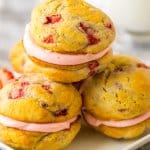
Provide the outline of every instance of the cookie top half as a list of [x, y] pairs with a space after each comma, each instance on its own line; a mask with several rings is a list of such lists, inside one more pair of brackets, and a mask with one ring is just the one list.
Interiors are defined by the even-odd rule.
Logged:
[[101, 73], [96, 75], [92, 78], [89, 81], [87, 85], [83, 94], [84, 100], [84, 105], [87, 111], [92, 114], [95, 118], [99, 119], [110, 120], [121, 120], [130, 119], [138, 116], [150, 111], [150, 67], [147, 66], [140, 61], [134, 58], [128, 56], [116, 55], [108, 66], [105, 71]]
[[32, 13], [31, 21], [30, 26], [30, 33], [37, 45], [50, 51], [61, 53], [77, 54], [96, 53], [100, 52], [106, 48], [111, 44], [115, 37], [115, 33], [114, 26], [112, 22], [108, 16], [103, 12], [87, 3], [82, 0], [46, 0], [35, 8]]
[[79, 115], [80, 113], [81, 103], [81, 99], [80, 95], [76, 89], [70, 84], [63, 84], [52, 81], [48, 78], [41, 74], [26, 74], [17, 79], [3, 87], [3, 88], [0, 92], [0, 114], [13, 119], [26, 122], [43, 123], [51, 123], [63, 122], [73, 118]]

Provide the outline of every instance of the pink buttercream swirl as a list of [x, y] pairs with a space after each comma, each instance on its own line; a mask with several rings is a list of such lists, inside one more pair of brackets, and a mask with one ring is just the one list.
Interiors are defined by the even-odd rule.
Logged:
[[18, 129], [27, 131], [38, 132], [43, 132], [50, 133], [57, 132], [62, 130], [69, 129], [72, 123], [76, 121], [78, 117], [75, 117], [65, 122], [57, 123], [42, 123], [44, 124], [36, 123], [29, 123], [16, 120], [10, 118], [2, 115], [0, 115], [0, 124], [4, 125], [4, 126]]
[[150, 111], [142, 115], [132, 119], [119, 121], [115, 121], [109, 120], [111, 121], [99, 120], [97, 119], [90, 114], [85, 111], [82, 113], [84, 113], [84, 117], [87, 122], [91, 125], [97, 127], [101, 125], [105, 125], [111, 127], [119, 127], [117, 128], [121, 127], [119, 128], [133, 126], [138, 124], [150, 118]]
[[63, 54], [50, 51], [38, 46], [33, 39], [30, 34], [30, 25], [29, 23], [26, 27], [24, 35], [24, 46], [28, 55], [31, 56], [35, 57], [40, 60], [45, 61], [45, 62], [54, 64], [59, 65], [77, 65], [89, 62], [95, 60], [96, 60], [102, 57], [111, 49], [111, 45], [107, 48], [100, 52], [95, 54], [79, 54], [73, 55], [67, 54]]

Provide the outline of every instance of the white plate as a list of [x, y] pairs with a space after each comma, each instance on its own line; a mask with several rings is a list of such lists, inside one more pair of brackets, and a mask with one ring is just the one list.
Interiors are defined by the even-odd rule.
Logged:
[[85, 126], [83, 126], [80, 133], [78, 134], [76, 138], [73, 142], [66, 150], [100, 150], [134, 150], [149, 142], [150, 142], [150, 134], [146, 133], [142, 137], [132, 140], [117, 140], [110, 138], [107, 137], [97, 132], [89, 127]]
[[[137, 139], [131, 140], [116, 140], [111, 138], [105, 137], [107, 136], [102, 135], [89, 127], [83, 125], [80, 132], [79, 133], [76, 138], [72, 143], [66, 150], [101, 150], [134, 150], [149, 142], [150, 142], [150, 134], [148, 134], [148, 133]], [[13, 149], [2, 143], [0, 143], [0, 150], [13, 150]]]

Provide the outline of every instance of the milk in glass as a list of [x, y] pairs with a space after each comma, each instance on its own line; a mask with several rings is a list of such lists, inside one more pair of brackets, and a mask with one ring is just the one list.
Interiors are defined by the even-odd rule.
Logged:
[[104, 9], [106, 13], [111, 16], [114, 22], [118, 25], [120, 25], [126, 29], [130, 31], [137, 32], [150, 32], [150, 0], [87, 0], [87, 2], [88, 2], [96, 6], [96, 7]]

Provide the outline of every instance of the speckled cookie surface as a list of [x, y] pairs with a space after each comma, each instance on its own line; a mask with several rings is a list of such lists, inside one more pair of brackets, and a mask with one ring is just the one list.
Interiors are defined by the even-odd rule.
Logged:
[[27, 74], [22, 76], [14, 81], [6, 85], [0, 92], [0, 114], [20, 121], [37, 123], [62, 122], [66, 121], [75, 117], [80, 114], [81, 104], [81, 97], [77, 90], [70, 84], [63, 84], [52, 81], [48, 79], [48, 78], [41, 74]]
[[115, 32], [113, 24], [109, 17], [100, 10], [93, 7], [82, 0], [47, 0], [40, 4], [39, 6], [35, 7], [32, 13], [30, 28], [30, 32], [33, 39], [35, 40], [36, 44], [51, 51], [62, 53], [72, 53], [76, 54], [83, 53], [96, 53], [103, 50], [111, 44], [115, 37]]
[[84, 102], [87, 109], [89, 111], [96, 117], [100, 119], [112, 119], [116, 120], [129, 119], [135, 117], [148, 111], [149, 111], [150, 107], [150, 91], [149, 93], [150, 87], [150, 69], [143, 64], [139, 61], [126, 56], [115, 56], [111, 63], [108, 66], [105, 71], [99, 74], [95, 75], [89, 82], [87, 87], [84, 92], [84, 96], [85, 100]]
[[[124, 56], [116, 55], [106, 69], [101, 73], [96, 75], [88, 81], [88, 82], [83, 94], [84, 99], [84, 103], [85, 109], [97, 119], [102, 120], [114, 120], [118, 121], [122, 120], [131, 119], [139, 116], [149, 111], [150, 111], [150, 68], [144, 64], [140, 61], [130, 57]], [[142, 124], [137, 125], [126, 128], [115, 128], [103, 126], [98, 127], [98, 130], [102, 131], [108, 135], [113, 137], [118, 136], [126, 138], [126, 135], [128, 138], [137, 137], [134, 135], [140, 135], [140, 127], [144, 131], [147, 127], [144, 122], [144, 125]], [[133, 136], [132, 134], [128, 137], [125, 133], [128, 129], [133, 130]], [[117, 135], [117, 131], [121, 133], [120, 135]], [[111, 134], [111, 130], [112, 132], [114, 134]], [[115, 132], [116, 129], [116, 134]]]
[[35, 59], [29, 57], [25, 52], [25, 50], [22, 41], [20, 41], [13, 47], [10, 53], [10, 60], [12, 65], [16, 72], [21, 73], [22, 73], [41, 72], [53, 80], [56, 81], [67, 83], [73, 82], [77, 82], [86, 78], [96, 70], [96, 72], [99, 71], [97, 72], [103, 71], [108, 64], [112, 59], [112, 51], [110, 51], [104, 56], [98, 60], [84, 64], [75, 66], [60, 66], [49, 64], [44, 63], [40, 62]]

